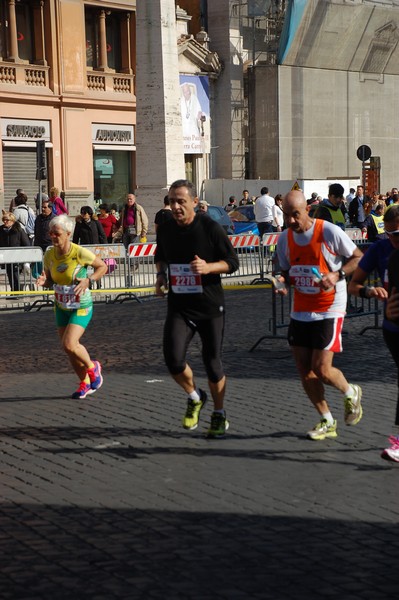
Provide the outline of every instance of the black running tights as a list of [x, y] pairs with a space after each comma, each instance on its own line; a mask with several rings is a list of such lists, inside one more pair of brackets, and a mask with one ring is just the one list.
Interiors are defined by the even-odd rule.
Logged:
[[163, 348], [166, 366], [171, 374], [177, 375], [183, 372], [186, 366], [186, 355], [189, 344], [197, 331], [200, 336], [202, 343], [202, 357], [208, 379], [211, 383], [217, 383], [223, 378], [224, 374], [221, 358], [224, 328], [224, 314], [210, 319], [192, 321], [184, 318], [178, 313], [169, 312], [166, 319], [164, 329]]

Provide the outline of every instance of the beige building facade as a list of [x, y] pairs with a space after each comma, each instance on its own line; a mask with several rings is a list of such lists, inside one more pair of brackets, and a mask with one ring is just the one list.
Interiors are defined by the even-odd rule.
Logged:
[[3, 0], [1, 4], [0, 79], [1, 112], [0, 119], [2, 142], [0, 152], [0, 205], [7, 207], [17, 188], [22, 188], [27, 192], [30, 203], [39, 186], [36, 176], [36, 141], [45, 140], [47, 160], [47, 177], [43, 182], [47, 188], [55, 186], [64, 192], [72, 215], [84, 204], [92, 204], [96, 195], [104, 201], [121, 203], [126, 195], [135, 186], [135, 130], [136, 120], [134, 83], [135, 45], [135, 15], [133, 2], [83, 2], [79, 0], [55, 0], [27, 1]]
[[[217, 55], [208, 48], [208, 35], [201, 30], [196, 37], [187, 32], [191, 16], [173, 0], [156, 0], [136, 5], [135, 0], [0, 0], [0, 128], [2, 136], [0, 150], [0, 207], [8, 207], [18, 188], [25, 189], [30, 205], [43, 183], [47, 191], [53, 186], [63, 191], [71, 214], [77, 214], [81, 206], [102, 201], [122, 205], [128, 192], [135, 191], [151, 218], [161, 206], [166, 189], [174, 179], [188, 177], [200, 188], [203, 180], [209, 177], [211, 113], [198, 120], [201, 141], [201, 130], [207, 132], [208, 146], [194, 152], [184, 150], [181, 113], [181, 77], [194, 81], [205, 81], [207, 89], [214, 86], [222, 67]], [[41, 186], [36, 178], [36, 145], [42, 139], [46, 147], [47, 171]]]

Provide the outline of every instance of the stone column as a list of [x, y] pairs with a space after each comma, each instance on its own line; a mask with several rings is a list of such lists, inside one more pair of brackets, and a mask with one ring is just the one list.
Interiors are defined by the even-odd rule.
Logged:
[[131, 61], [131, 37], [130, 33], [131, 25], [131, 16], [129, 12], [124, 15], [121, 30], [121, 35], [122, 57], [122, 72], [131, 74], [133, 73]]
[[175, 0], [138, 0], [136, 7], [136, 88], [137, 110], [136, 141], [137, 202], [143, 205], [148, 214], [150, 222], [150, 230], [154, 231], [153, 221], [155, 212], [163, 207], [163, 198], [167, 191], [167, 187], [175, 180], [185, 177], [185, 172], [180, 105], [180, 92], [176, 30], [175, 7]]
[[99, 44], [100, 48], [99, 57], [100, 64], [98, 66], [98, 70], [106, 71], [108, 67], [107, 58], [107, 51], [106, 28], [106, 10], [101, 10], [99, 14]]
[[34, 39], [34, 49], [35, 53], [34, 60], [35, 64], [42, 65], [47, 65], [46, 57], [45, 52], [45, 39], [44, 16], [44, 0], [41, 0], [39, 4], [33, 4], [32, 8], [34, 17], [34, 25], [33, 29]]
[[9, 55], [7, 60], [11, 62], [18, 62], [19, 60], [17, 34], [16, 12], [15, 5], [15, 0], [9, 0]]
[[243, 55], [242, 38], [240, 32], [240, 21], [237, 1], [231, 0], [219, 0], [212, 2], [208, 2], [208, 31], [212, 46], [212, 50], [216, 51], [225, 66], [214, 89], [212, 109], [213, 120], [212, 129], [212, 144], [214, 148], [212, 152], [212, 160], [213, 170], [211, 177], [230, 179], [243, 179], [245, 174], [245, 152], [243, 132], [244, 100], [243, 69]]

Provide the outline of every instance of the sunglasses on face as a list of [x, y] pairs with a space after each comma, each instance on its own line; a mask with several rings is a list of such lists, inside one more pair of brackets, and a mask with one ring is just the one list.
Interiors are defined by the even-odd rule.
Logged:
[[396, 230], [392, 232], [385, 230], [385, 233], [390, 236], [396, 237], [399, 236], [399, 230]]

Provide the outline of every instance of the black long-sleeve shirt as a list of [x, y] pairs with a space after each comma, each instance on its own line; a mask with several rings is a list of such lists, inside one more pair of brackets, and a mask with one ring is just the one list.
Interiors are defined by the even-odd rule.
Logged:
[[92, 219], [89, 221], [84, 221], [83, 219], [79, 219], [76, 224], [73, 236], [73, 242], [79, 244], [83, 245], [100, 244], [106, 244], [107, 240], [102, 225], [96, 220]]
[[[197, 215], [189, 226], [179, 226], [174, 219], [160, 225], [157, 232], [157, 247], [155, 257], [155, 262], [162, 262], [168, 265], [175, 264], [189, 264], [197, 256], [209, 263], [217, 262], [222, 260], [227, 263], [231, 272], [237, 271], [239, 264], [237, 255], [222, 227], [206, 215]], [[168, 303], [169, 309], [179, 312], [188, 319], [208, 319], [220, 315], [224, 310], [224, 295], [219, 274], [201, 275], [201, 282], [204, 290], [200, 293], [176, 293], [170, 288], [168, 295]]]

